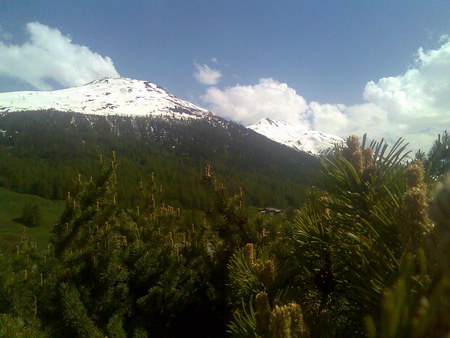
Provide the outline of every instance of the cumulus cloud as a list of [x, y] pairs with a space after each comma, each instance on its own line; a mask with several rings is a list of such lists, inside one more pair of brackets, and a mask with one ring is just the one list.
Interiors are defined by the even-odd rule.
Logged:
[[439, 41], [441, 43], [447, 42], [450, 38], [450, 36], [448, 34], [444, 34], [440, 36]]
[[41, 90], [51, 90], [50, 79], [66, 87], [82, 85], [93, 80], [104, 77], [120, 77], [109, 57], [104, 57], [92, 51], [88, 47], [74, 44], [70, 37], [64, 35], [57, 29], [49, 27], [38, 22], [31, 22], [26, 25], [26, 31], [29, 36], [29, 41], [21, 45], [6, 44], [0, 41], [0, 75], [22, 80]]
[[394, 137], [404, 135], [408, 138], [411, 144], [418, 148], [426, 139], [431, 143], [437, 134], [450, 126], [450, 42], [448, 39], [439, 49], [424, 51], [421, 47], [417, 53], [415, 66], [399, 76], [383, 78], [375, 82], [367, 82], [364, 92], [364, 99], [385, 111], [386, 132]]
[[361, 105], [345, 106], [310, 103], [313, 128], [337, 134], [343, 136], [350, 134], [361, 134], [366, 132], [372, 137], [379, 138], [383, 137], [392, 141], [402, 136], [409, 142], [412, 149], [428, 149], [438, 134], [450, 127], [450, 43], [448, 39], [439, 49], [424, 51], [421, 47], [417, 53], [414, 67], [397, 76], [381, 78], [377, 81], [371, 81], [366, 84], [363, 94], [366, 103]]
[[281, 83], [271, 78], [261, 79], [256, 85], [230, 87], [223, 90], [214, 87], [208, 89], [201, 99], [211, 106], [212, 110], [217, 112], [223, 116], [245, 124], [250, 124], [266, 117], [283, 120], [293, 124], [307, 123], [305, 113], [308, 107], [307, 102], [285, 83]]
[[367, 132], [372, 137], [388, 137], [390, 125], [388, 119], [388, 115], [386, 111], [372, 103], [367, 103], [356, 105], [347, 106], [342, 104], [323, 104], [316, 102], [309, 103], [309, 110], [311, 118], [311, 123], [312, 129], [338, 135], [344, 138], [351, 134], [360, 135]]
[[308, 103], [288, 85], [271, 79], [261, 79], [257, 85], [237, 86], [224, 89], [210, 88], [202, 98], [215, 111], [223, 116], [248, 125], [266, 117], [284, 120], [293, 124], [300, 123], [309, 126], [313, 129], [345, 137], [351, 134], [361, 135], [367, 132], [370, 138], [383, 138], [393, 141], [400, 137], [404, 137], [410, 143], [411, 149], [428, 149], [438, 134], [450, 127], [450, 40], [446, 37], [444, 43], [438, 49], [425, 51], [422, 48], [418, 50], [414, 66], [403, 74], [397, 76], [382, 78], [377, 81], [369, 81], [363, 91], [364, 103], [355, 105], [332, 104], [315, 102]]
[[220, 71], [213, 69], [208, 66], [204, 64], [197, 64], [195, 63], [196, 72], [194, 74], [195, 77], [199, 83], [207, 85], [216, 85], [221, 77], [222, 75]]

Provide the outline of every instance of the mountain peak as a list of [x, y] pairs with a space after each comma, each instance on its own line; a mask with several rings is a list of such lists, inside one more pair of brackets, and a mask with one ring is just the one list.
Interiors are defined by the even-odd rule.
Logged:
[[128, 78], [102, 78], [78, 87], [49, 91], [28, 91], [0, 93], [0, 112], [6, 112], [36, 110], [47, 110], [52, 109], [60, 111], [77, 112], [88, 114], [105, 115], [148, 116], [168, 116], [178, 118], [200, 118], [212, 115], [209, 111], [187, 101], [181, 100], [154, 83]]
[[281, 128], [285, 128], [298, 130], [300, 129], [305, 130], [303, 129], [308, 129], [306, 126], [299, 124], [294, 125], [282, 120], [275, 119], [269, 118], [265, 118], [252, 125], [253, 126], [269, 126]]
[[303, 126], [294, 126], [284, 121], [265, 118], [250, 126], [247, 127], [258, 133], [263, 135], [272, 140], [300, 151], [304, 151], [316, 155], [320, 154], [321, 151], [333, 146], [336, 143], [343, 142], [343, 139], [337, 136], [323, 133], [306, 128]]
[[290, 125], [287, 122], [279, 120], [267, 118], [265, 118], [261, 120], [256, 124], [261, 124], [259, 125], [266, 124], [278, 126], [283, 125]]

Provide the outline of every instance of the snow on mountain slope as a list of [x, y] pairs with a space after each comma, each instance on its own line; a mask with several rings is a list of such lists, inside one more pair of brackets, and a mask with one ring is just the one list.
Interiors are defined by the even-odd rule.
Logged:
[[53, 91], [27, 91], [0, 93], [0, 113], [5, 112], [54, 109], [59, 111], [76, 112], [99, 115], [151, 116], [168, 116], [178, 118], [199, 118], [213, 115], [211, 112], [186, 101], [180, 99], [169, 93], [162, 88], [148, 81], [142, 81], [126, 78], [107, 78], [96, 80], [83, 86]]
[[304, 127], [296, 127], [282, 121], [267, 118], [247, 127], [258, 133], [263, 135], [272, 140], [298, 150], [308, 152], [317, 155], [323, 150], [333, 146], [335, 143], [339, 143], [344, 141], [343, 139], [337, 136], [324, 133], [308, 129]]

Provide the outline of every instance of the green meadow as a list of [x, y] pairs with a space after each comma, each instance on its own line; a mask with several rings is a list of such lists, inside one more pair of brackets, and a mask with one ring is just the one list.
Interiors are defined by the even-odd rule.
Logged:
[[[25, 230], [28, 235], [35, 240], [39, 247], [45, 247], [50, 237], [50, 232], [54, 224], [58, 219], [64, 208], [64, 201], [55, 201], [32, 195], [13, 192], [0, 187], [0, 245], [3, 247], [13, 247], [20, 237], [21, 233]], [[23, 212], [23, 208], [26, 203], [34, 204], [38, 205], [41, 211], [42, 218], [39, 226], [33, 227], [27, 227], [15, 220], [21, 217]]]

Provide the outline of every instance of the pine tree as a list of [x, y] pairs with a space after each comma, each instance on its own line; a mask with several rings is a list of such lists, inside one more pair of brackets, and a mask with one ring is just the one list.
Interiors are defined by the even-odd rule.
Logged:
[[120, 229], [127, 223], [127, 218], [123, 216], [117, 206], [115, 187], [115, 158], [114, 154], [110, 165], [100, 160], [98, 175], [91, 178], [86, 182], [82, 182], [79, 176], [74, 195], [69, 195], [66, 201], [66, 208], [59, 223], [55, 227], [52, 242], [59, 267], [57, 278], [58, 290], [55, 300], [59, 309], [55, 316], [62, 316], [60, 325], [54, 329], [58, 332], [72, 333], [74, 335], [85, 335], [89, 332], [94, 335], [114, 334], [108, 331], [113, 328], [119, 336], [123, 336], [120, 324], [130, 311], [129, 291], [127, 282], [129, 274], [125, 263], [128, 250], [127, 238]]
[[309, 333], [303, 319], [303, 315], [300, 306], [296, 303], [292, 302], [285, 305], [277, 304], [271, 308], [267, 294], [261, 292], [256, 295], [255, 300], [251, 299], [248, 305], [243, 304], [241, 309], [239, 309], [233, 313], [233, 319], [229, 326], [229, 332], [232, 337], [263, 337], [286, 338], [296, 338], [309, 337]]
[[[275, 254], [275, 261], [285, 262], [277, 270], [273, 283], [276, 287], [268, 292], [269, 300], [287, 304], [292, 301], [299, 304], [312, 336], [333, 335], [347, 335], [356, 336], [364, 334], [363, 317], [367, 314], [377, 314], [380, 307], [384, 290], [396, 280], [404, 247], [401, 240], [400, 211], [408, 201], [404, 197], [408, 187], [406, 166], [402, 163], [407, 155], [401, 139], [391, 149], [382, 141], [366, 146], [366, 137], [361, 145], [357, 137], [352, 136], [347, 139], [347, 146], [335, 149], [324, 161], [318, 188], [312, 189], [310, 198], [298, 212], [293, 225], [283, 227], [284, 236], [272, 245], [271, 251]], [[236, 276], [243, 263], [242, 257], [240, 263], [234, 262], [230, 276]], [[258, 272], [247, 269], [251, 277], [235, 280], [250, 281], [257, 277]], [[249, 302], [244, 298], [244, 305]], [[280, 330], [277, 335], [284, 335]]]
[[0, 336], [5, 337], [45, 337], [45, 331], [38, 312], [41, 308], [47, 294], [44, 282], [44, 277], [42, 273], [48, 265], [48, 256], [37, 249], [35, 242], [29, 239], [24, 230], [21, 236], [14, 254], [8, 253], [0, 253]]
[[324, 158], [320, 180], [291, 222], [277, 222], [254, 213], [245, 207], [243, 191], [231, 196], [207, 166], [203, 179], [212, 199], [204, 219], [164, 203], [164, 187], [156, 183], [153, 175], [146, 181], [138, 184], [132, 206], [120, 203], [117, 191], [115, 158], [109, 163], [101, 158], [96, 176], [85, 180], [80, 176], [66, 202], [66, 209], [54, 229], [52, 241], [47, 250], [39, 251], [33, 242], [22, 236], [13, 255], [5, 254], [0, 256], [0, 335], [45, 337], [66, 335], [103, 337], [189, 336], [224, 336], [228, 324], [228, 335], [239, 337], [380, 336], [444, 337], [449, 331], [448, 317], [450, 289], [448, 263], [450, 235], [448, 202], [450, 183], [448, 176], [435, 190], [427, 184], [427, 170], [420, 161], [406, 162], [405, 147], [400, 140], [389, 150], [385, 142], [360, 143], [357, 137], [349, 137], [345, 147], [338, 147]]
[[444, 131], [441, 137], [440, 133], [437, 138], [434, 142], [427, 155], [420, 150], [416, 153], [415, 157], [423, 163], [425, 174], [424, 180], [428, 183], [435, 182], [444, 177], [449, 173], [450, 169], [450, 136], [448, 132]]
[[[448, 199], [450, 194], [450, 176], [447, 175], [446, 180], [438, 185], [434, 192], [429, 214], [434, 222], [434, 227], [424, 229], [431, 220], [424, 218], [427, 205], [422, 197], [417, 198], [417, 186], [422, 184], [421, 175], [414, 175], [410, 180], [410, 191], [405, 195], [415, 201], [405, 207], [410, 210], [406, 215], [412, 216], [407, 225], [422, 231], [409, 232], [407, 235], [409, 239], [408, 244], [414, 241], [413, 246], [407, 245], [408, 252], [402, 258], [398, 273], [398, 279], [389, 287], [384, 290], [380, 312], [379, 321], [375, 322], [374, 317], [366, 317], [366, 330], [369, 337], [397, 337], [401, 336], [416, 337], [446, 337], [450, 329], [448, 318], [450, 311], [450, 272], [448, 266], [448, 262], [450, 243]], [[428, 238], [424, 238], [423, 229], [426, 234]]]

